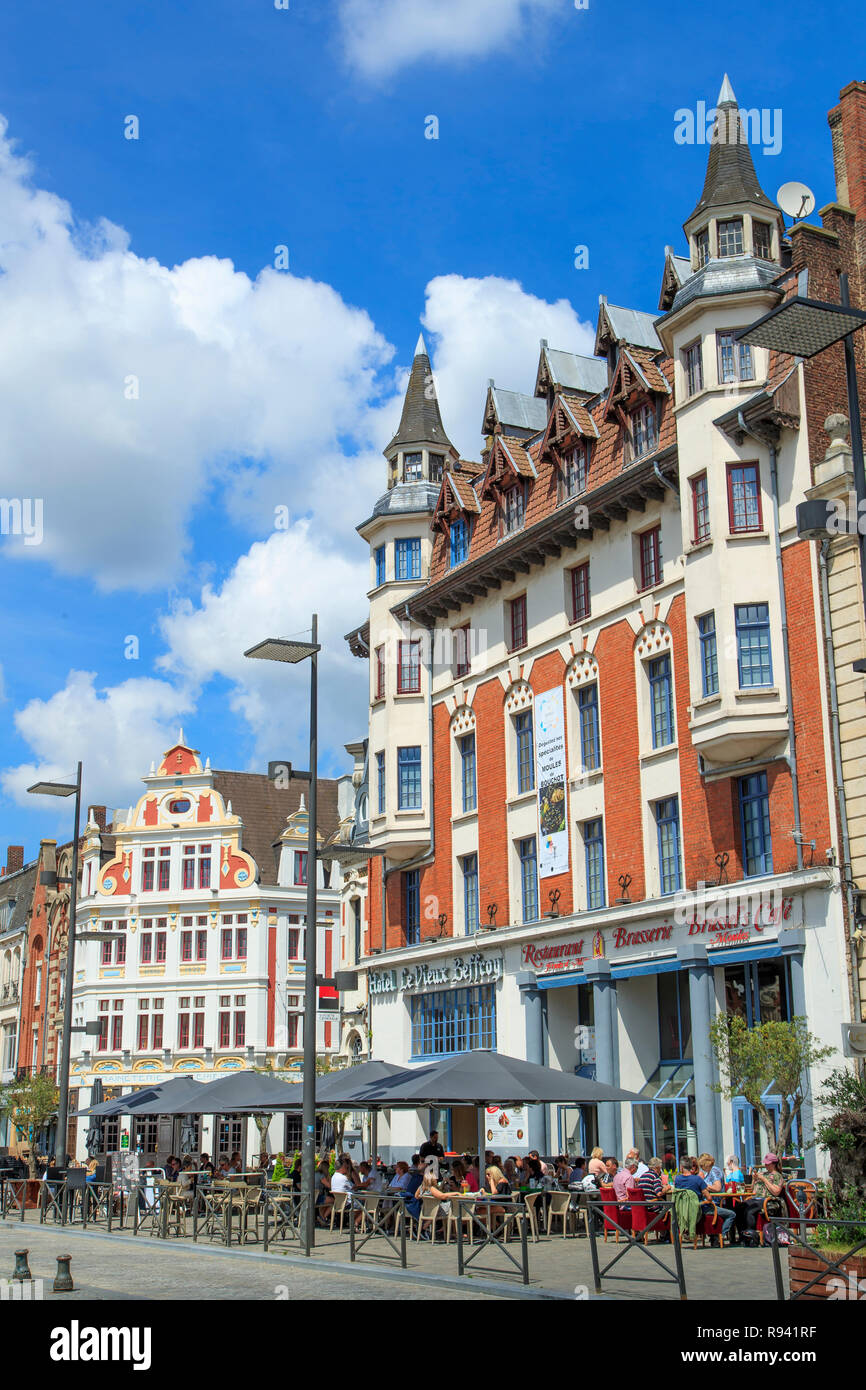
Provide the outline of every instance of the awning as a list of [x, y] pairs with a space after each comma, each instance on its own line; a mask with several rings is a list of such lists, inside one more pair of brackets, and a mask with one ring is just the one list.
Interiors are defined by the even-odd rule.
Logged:
[[[712, 966], [750, 962], [778, 957], [783, 953], [778, 940], [764, 945], [749, 946], [739, 950], [733, 950], [727, 947], [707, 948], [707, 962]], [[612, 966], [609, 978], [614, 980], [674, 972], [689, 968], [675, 957], [666, 957], [641, 963]], [[536, 987], [542, 990], [585, 984], [588, 980], [584, 972], [570, 972], [562, 974], [538, 977]]]

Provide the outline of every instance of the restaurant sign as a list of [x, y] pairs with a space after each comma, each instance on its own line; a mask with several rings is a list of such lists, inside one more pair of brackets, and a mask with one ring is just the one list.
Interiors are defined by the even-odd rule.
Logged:
[[436, 963], [420, 962], [408, 967], [371, 971], [369, 977], [369, 988], [371, 995], [412, 992], [419, 989], [458, 985], [474, 985], [497, 982], [503, 975], [503, 958], [474, 953], [467, 957], [458, 956], [451, 961], [445, 960]]
[[670, 953], [688, 939], [702, 939], [710, 950], [743, 945], [775, 937], [777, 928], [790, 921], [793, 905], [792, 896], [776, 901], [741, 902], [723, 915], [692, 916], [683, 921], [669, 916], [657, 925], [633, 929], [623, 926], [595, 932], [592, 937], [583, 936], [561, 940], [523, 943], [520, 963], [542, 975], [581, 970], [587, 957], [605, 957], [612, 961]]

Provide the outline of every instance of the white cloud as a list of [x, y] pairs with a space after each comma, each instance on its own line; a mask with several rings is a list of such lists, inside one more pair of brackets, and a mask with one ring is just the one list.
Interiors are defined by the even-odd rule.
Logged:
[[556, 11], [574, 10], [569, 0], [340, 0], [340, 19], [345, 53], [349, 63], [369, 78], [380, 79], [420, 60], [447, 62], [476, 59], [514, 47], [532, 31], [532, 21]]
[[452, 441], [465, 457], [478, 459], [485, 397], [490, 377], [499, 387], [532, 395], [534, 391], [541, 339], [546, 337], [551, 347], [592, 356], [595, 336], [594, 326], [580, 320], [572, 306], [565, 298], [551, 304], [526, 292], [518, 282], [495, 277], [476, 279], [452, 275], [436, 277], [428, 284], [424, 325], [435, 336], [435, 347], [428, 342], [443, 421]]
[[135, 678], [105, 689], [97, 689], [95, 672], [70, 671], [65, 685], [46, 700], [33, 699], [14, 715], [15, 728], [34, 752], [34, 760], [6, 770], [0, 779], [4, 792], [20, 804], [33, 808], [33, 799], [26, 796], [26, 787], [41, 778], [67, 779], [74, 774], [76, 760], [82, 760], [84, 793], [83, 804], [127, 805], [141, 793], [140, 778], [174, 739], [180, 722], [194, 708], [191, 693], [181, 685], [150, 678]]
[[29, 561], [48, 559], [65, 572], [90, 574], [105, 589], [166, 587], [179, 577], [188, 546], [187, 527], [196, 505], [214, 480], [230, 483], [230, 498], [243, 498], [245, 476], [277, 478], [282, 502], [304, 490], [312, 459], [371, 446], [378, 373], [393, 354], [367, 314], [344, 303], [333, 287], [265, 268], [254, 282], [227, 262], [208, 255], [169, 269], [131, 252], [125, 232], [107, 222], [81, 229], [66, 202], [33, 186], [31, 167], [12, 150], [0, 117], [0, 396], [0, 496], [43, 498], [45, 539], [38, 547], [7, 541], [3, 552]]

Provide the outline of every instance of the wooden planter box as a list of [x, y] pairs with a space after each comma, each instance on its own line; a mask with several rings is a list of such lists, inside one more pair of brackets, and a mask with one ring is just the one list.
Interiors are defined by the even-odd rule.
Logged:
[[841, 1288], [838, 1282], [841, 1277], [847, 1280], [849, 1275], [856, 1276], [857, 1281], [863, 1281], [862, 1289], [856, 1294], [860, 1298], [866, 1298], [866, 1258], [862, 1254], [854, 1256], [841, 1263], [841, 1270], [827, 1269], [826, 1263], [811, 1250], [792, 1244], [788, 1250], [788, 1270], [789, 1286], [792, 1296], [797, 1293], [817, 1275], [822, 1275], [800, 1301], [818, 1301], [830, 1299], [850, 1302], [855, 1296], [852, 1279], [847, 1287]]

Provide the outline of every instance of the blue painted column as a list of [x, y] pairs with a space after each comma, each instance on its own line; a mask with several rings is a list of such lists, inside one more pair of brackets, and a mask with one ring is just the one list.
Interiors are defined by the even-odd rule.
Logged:
[[[585, 978], [593, 987], [596, 1052], [596, 1080], [612, 1085], [618, 1085], [617, 1047], [616, 1032], [618, 1022], [616, 984], [611, 977], [610, 962], [604, 959], [587, 960], [584, 967]], [[605, 1154], [621, 1157], [621, 1126], [620, 1105], [616, 1103], [599, 1103], [598, 1108], [598, 1141]]]
[[[804, 955], [806, 943], [805, 927], [799, 926], [781, 931], [779, 938], [782, 955], [790, 960], [791, 994], [791, 1016], [807, 1017], [805, 986]], [[812, 1078], [810, 1074], [805, 1080], [804, 1100], [799, 1119], [801, 1142], [804, 1152], [806, 1177], [814, 1181], [817, 1176], [817, 1154], [814, 1146], [808, 1147], [814, 1139], [814, 1099], [812, 1091]]]
[[[545, 1021], [543, 993], [537, 986], [536, 974], [531, 971], [519, 971], [516, 976], [525, 1015], [525, 1056], [527, 1061], [540, 1065], [545, 1065]], [[546, 1105], [532, 1105], [527, 1108], [529, 1148], [535, 1148], [542, 1154], [546, 1153], [547, 1140]]]
[[689, 990], [696, 1104], [697, 1144], [698, 1152], [709, 1151], [723, 1167], [724, 1156], [721, 1150], [721, 1132], [720, 1097], [712, 1088], [716, 1081], [715, 1061], [709, 1038], [710, 1024], [715, 1015], [714, 998], [713, 969], [708, 960], [705, 945], [695, 941], [686, 941], [677, 949], [677, 960], [689, 971]]

